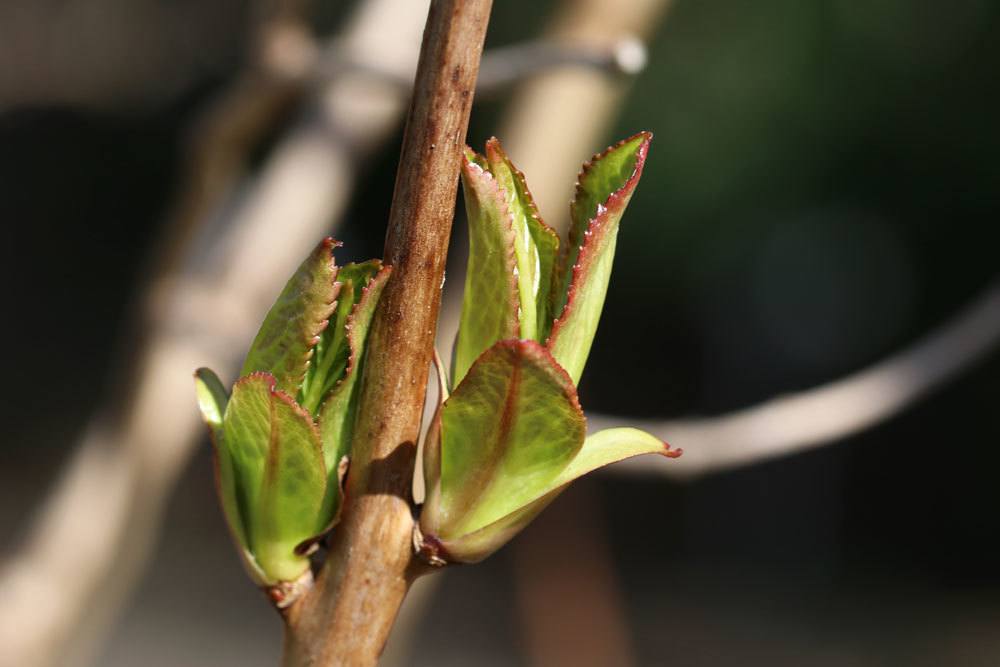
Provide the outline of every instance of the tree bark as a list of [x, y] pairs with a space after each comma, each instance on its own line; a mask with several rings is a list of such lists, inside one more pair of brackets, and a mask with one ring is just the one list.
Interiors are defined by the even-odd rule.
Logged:
[[312, 591], [289, 609], [286, 617], [285, 666], [375, 665], [411, 582], [422, 570], [412, 551], [413, 514], [410, 493], [419, 431], [457, 189], [458, 172], [492, 0], [435, 0], [431, 5], [424, 34], [387, 231], [384, 260], [394, 268], [374, 320], [364, 369], [361, 399], [342, 521], [334, 531], [328, 557]]

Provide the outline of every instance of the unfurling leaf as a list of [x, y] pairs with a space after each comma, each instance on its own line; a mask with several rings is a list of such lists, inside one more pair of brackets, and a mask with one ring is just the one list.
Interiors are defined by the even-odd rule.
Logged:
[[492, 175], [476, 162], [471, 154], [462, 167], [462, 180], [469, 223], [469, 257], [460, 327], [456, 343], [454, 367], [452, 373], [455, 383], [459, 382], [479, 355], [496, 341], [518, 336], [518, 293], [514, 247], [515, 233], [504, 197]]
[[541, 345], [533, 341], [510, 340], [498, 343], [478, 359], [465, 379], [443, 405], [441, 416], [440, 501], [427, 510], [428, 529], [442, 540], [476, 531], [535, 499], [568, 462], [583, 441], [585, 425], [573, 385]]
[[548, 344], [556, 360], [567, 370], [574, 382], [578, 382], [584, 368], [603, 307], [613, 262], [620, 220], [639, 181], [651, 138], [650, 133], [640, 133], [597, 156], [585, 166], [579, 177], [576, 197], [571, 206], [571, 225], [569, 241], [560, 269], [559, 281], [562, 286], [556, 306], [556, 317]]
[[[330, 389], [318, 413], [318, 420], [323, 451], [328, 478], [328, 485], [323, 514], [331, 519], [335, 518], [340, 507], [341, 491], [337, 482], [339, 464], [345, 457], [349, 457], [359, 393], [359, 380], [364, 360], [364, 353], [370, 324], [383, 289], [391, 271], [390, 267], [383, 267], [377, 262], [377, 272], [368, 279], [366, 285], [356, 290], [354, 306], [345, 323], [347, 356], [346, 365], [339, 383]], [[352, 284], [362, 285], [362, 278]]]
[[558, 251], [558, 235], [542, 222], [523, 175], [509, 160], [496, 138], [491, 138], [486, 145], [486, 160], [504, 198], [513, 228], [520, 310], [520, 339], [544, 340], [544, 331], [550, 308], [548, 301], [551, 297], [553, 274]]
[[337, 269], [331, 252], [337, 243], [328, 238], [324, 240], [302, 264], [286, 285], [267, 315], [251, 346], [241, 372], [241, 377], [259, 371], [267, 372], [275, 377], [278, 389], [293, 396], [297, 395], [316, 345], [333, 311], [340, 286], [336, 281]]
[[250, 550], [259, 566], [272, 581], [293, 581], [308, 569], [308, 560], [295, 552], [297, 546], [315, 535], [318, 529], [318, 515], [326, 484], [318, 433], [310, 417], [290, 397], [276, 389], [276, 380], [267, 373], [255, 373], [241, 379], [235, 385], [224, 423], [226, 441], [232, 453], [245, 500], [244, 522], [248, 533]]
[[466, 562], [481, 560], [501, 546], [529, 522], [567, 483], [599, 467], [646, 452], [674, 456], [662, 441], [635, 429], [613, 429], [585, 438], [585, 421], [572, 382], [543, 346], [534, 341], [510, 340], [499, 342], [480, 357], [442, 407], [440, 419], [439, 475], [428, 475], [431, 481], [419, 528], [438, 559]]

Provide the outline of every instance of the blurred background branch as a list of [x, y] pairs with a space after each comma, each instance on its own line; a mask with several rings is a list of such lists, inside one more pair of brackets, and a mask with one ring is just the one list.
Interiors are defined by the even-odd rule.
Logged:
[[587, 428], [594, 430], [632, 424], [684, 446], [684, 465], [658, 466], [649, 461], [635, 460], [610, 469], [620, 474], [659, 474], [684, 478], [719, 472], [735, 467], [754, 464], [836, 442], [899, 415], [995, 351], [1000, 341], [1000, 285], [994, 283], [950, 319], [918, 341], [865, 369], [824, 385], [778, 398], [732, 413], [697, 419], [631, 421], [600, 414], [590, 415]]

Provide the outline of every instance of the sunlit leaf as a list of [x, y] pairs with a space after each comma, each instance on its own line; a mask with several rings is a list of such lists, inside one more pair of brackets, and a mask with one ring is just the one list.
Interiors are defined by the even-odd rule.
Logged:
[[523, 175], [510, 161], [496, 138], [491, 138], [486, 145], [486, 158], [490, 170], [499, 186], [512, 220], [515, 240], [514, 244], [520, 302], [520, 338], [525, 339], [543, 340], [548, 323], [553, 279], [553, 273], [558, 251], [558, 237], [554, 231], [542, 222]]
[[[328, 523], [336, 514], [340, 505], [340, 488], [335, 482], [338, 466], [343, 457], [350, 456], [350, 447], [353, 440], [354, 419], [360, 392], [359, 380], [363, 367], [368, 331], [382, 292], [391, 272], [391, 267], [382, 267], [379, 263], [373, 267], [378, 271], [367, 284], [359, 288], [355, 286], [356, 303], [345, 325], [346, 337], [346, 347], [349, 352], [346, 368], [342, 380], [329, 393], [319, 412], [319, 427], [328, 481], [322, 514], [324, 523]], [[360, 274], [355, 285], [359, 285], [365, 274]]]
[[216, 486], [225, 517], [236, 542], [245, 549], [249, 546], [245, 524], [245, 518], [239, 505], [239, 495], [231, 453], [226, 445], [223, 421], [229, 398], [224, 386], [214, 372], [206, 368], [199, 368], [195, 374], [196, 395], [204, 420], [209, 427], [213, 448]]
[[517, 282], [515, 274], [514, 231], [509, 211], [496, 181], [491, 174], [478, 165], [471, 150], [463, 164], [461, 173], [468, 220], [470, 247], [459, 333], [455, 350], [455, 365], [453, 369], [453, 382], [460, 382], [476, 358], [498, 340], [517, 337], [519, 333], [518, 311], [519, 307]]
[[446, 562], [474, 563], [479, 562], [499, 549], [530, 523], [561, 491], [561, 487], [544, 495], [525, 506], [473, 532], [451, 538], [433, 539], [431, 550], [437, 557]]
[[336, 278], [337, 271], [332, 255], [336, 243], [328, 238], [323, 241], [301, 265], [286, 285], [267, 315], [249, 351], [241, 372], [242, 377], [258, 371], [271, 373], [276, 379], [277, 389], [296, 397], [303, 381], [313, 349], [333, 312], [339, 288]]
[[274, 377], [266, 373], [255, 373], [236, 381], [223, 418], [224, 444], [232, 464], [235, 486], [235, 497], [245, 526], [247, 542], [252, 546], [255, 542], [253, 515], [259, 503], [259, 496], [271, 435], [271, 395], [275, 382]]
[[569, 463], [552, 482], [553, 487], [560, 487], [596, 469], [636, 456], [647, 454], [659, 454], [673, 459], [681, 455], [681, 450], [671, 449], [668, 444], [650, 434], [635, 428], [622, 427], [603, 430], [590, 435], [585, 440], [583, 446]]
[[279, 580], [292, 581], [302, 574], [308, 566], [308, 560], [295, 551], [299, 544], [314, 536], [318, 529], [320, 510], [326, 487], [326, 475], [318, 432], [309, 414], [284, 393], [277, 391], [271, 393], [270, 443], [263, 476], [259, 505], [255, 518], [252, 551], [264, 571]]
[[585, 423], [572, 383], [543, 347], [535, 341], [508, 340], [499, 342], [477, 360], [464, 381], [455, 389], [442, 409], [440, 500], [431, 510], [432, 533], [443, 539], [469, 534], [540, 498], [583, 443]]
[[308, 368], [299, 397], [299, 403], [311, 413], [315, 414], [323, 399], [343, 377], [352, 354], [347, 339], [347, 322], [364, 288], [381, 267], [381, 262], [376, 259], [361, 263], [350, 263], [340, 268], [336, 276], [340, 287], [335, 311], [328, 325], [321, 334]]
[[228, 394], [222, 382], [213, 371], [207, 368], [199, 368], [195, 373], [196, 397], [205, 422], [213, 432], [222, 427], [223, 418], [228, 400]]
[[235, 385], [223, 419], [225, 446], [232, 460], [237, 504], [244, 519], [249, 550], [265, 577], [265, 583], [294, 580], [308, 568], [308, 561], [295, 552], [297, 545], [315, 534], [320, 506], [325, 489], [325, 474], [318, 433], [309, 415], [289, 397], [276, 389], [276, 380], [267, 373], [256, 373], [240, 379]]
[[586, 165], [579, 178], [576, 197], [571, 207], [571, 227], [569, 242], [560, 267], [560, 280], [562, 288], [556, 301], [557, 318], [553, 326], [548, 345], [558, 363], [570, 374], [574, 383], [579, 382], [602, 311], [613, 262], [619, 223], [641, 175], [651, 136], [647, 131], [622, 142], [599, 155]]

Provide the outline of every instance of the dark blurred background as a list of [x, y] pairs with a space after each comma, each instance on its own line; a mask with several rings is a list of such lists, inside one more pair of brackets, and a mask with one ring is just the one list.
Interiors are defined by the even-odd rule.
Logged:
[[[605, 313], [580, 391], [586, 410], [641, 418], [721, 414], [851, 374], [918, 340], [988, 288], [998, 272], [994, 227], [1000, 213], [999, 3], [992, 0], [675, 0], [648, 44], [649, 64], [632, 85], [619, 117], [594, 150], [643, 128], [655, 132], [649, 163], [626, 217]], [[616, 648], [604, 659], [642, 665], [1000, 665], [1000, 487], [994, 479], [1000, 463], [1000, 355], [994, 351], [937, 392], [875, 428], [812, 451], [685, 480], [643, 475], [596, 475], [577, 484], [521, 537], [482, 565], [449, 569], [432, 589], [394, 665], [552, 665], [608, 632]], [[14, 2], [0, 5], [0, 218], [8, 231], [3, 247], [5, 383], [0, 476], [0, 547], [13, 552], [90, 418], [127, 367], [133, 314], [185, 169], [185, 142], [199, 113], [246, 65], [256, 7], [231, 0], [191, 1]], [[173, 493], [152, 561], [93, 663], [100, 665], [271, 665], [280, 651], [280, 622], [243, 576], [216, 507], [206, 438]], [[401, 137], [399, 130], [364, 168], [337, 236], [349, 242], [342, 257], [379, 255]], [[549, 1], [497, 1], [487, 46], [503, 46], [538, 36], [554, 10]], [[468, 138], [475, 146], [496, 132], [508, 97], [500, 93], [476, 105]], [[318, 34], [335, 34], [351, 7], [319, 2], [308, 17]], [[267, 139], [251, 159], [267, 160]]]

